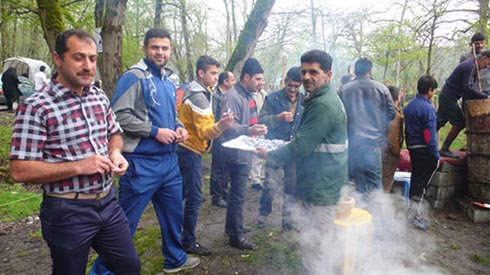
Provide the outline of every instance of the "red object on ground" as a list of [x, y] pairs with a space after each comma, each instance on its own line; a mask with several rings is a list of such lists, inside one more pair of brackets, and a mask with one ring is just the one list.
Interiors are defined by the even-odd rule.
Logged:
[[402, 151], [401, 149], [399, 161], [398, 168], [400, 171], [404, 171], [411, 172], [411, 162], [409, 153], [408, 149], [403, 149]]
[[[439, 163], [440, 166], [445, 162], [458, 166], [462, 166], [466, 165], [466, 161], [467, 153], [466, 151], [455, 150], [451, 150], [451, 152], [455, 154], [459, 157], [458, 159], [445, 157], [441, 156]], [[398, 167], [399, 171], [404, 171], [411, 172], [411, 162], [410, 158], [409, 151], [408, 149], [405, 149], [401, 150], [400, 155]]]

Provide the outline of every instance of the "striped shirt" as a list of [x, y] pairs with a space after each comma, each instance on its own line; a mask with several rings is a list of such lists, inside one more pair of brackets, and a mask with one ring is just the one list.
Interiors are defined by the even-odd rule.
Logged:
[[[103, 91], [94, 87], [85, 87], [82, 97], [55, 81], [56, 75], [41, 91], [30, 96], [18, 109], [13, 129], [10, 157], [11, 160], [33, 160], [54, 163], [77, 161], [85, 159], [97, 153], [103, 156], [108, 156], [108, 142], [113, 135], [122, 132], [116, 121], [108, 99]], [[107, 190], [112, 184], [111, 174], [97, 174], [90, 175], [81, 175], [43, 185], [43, 189], [47, 192], [62, 193], [74, 192], [91, 193], [98, 193]]]

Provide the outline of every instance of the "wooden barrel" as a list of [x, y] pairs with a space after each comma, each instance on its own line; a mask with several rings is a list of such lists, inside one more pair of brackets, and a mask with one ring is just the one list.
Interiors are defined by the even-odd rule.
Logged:
[[466, 132], [467, 136], [468, 152], [468, 188], [469, 194], [473, 199], [477, 201], [490, 203], [490, 99], [484, 99], [480, 100], [469, 100], [465, 101]]

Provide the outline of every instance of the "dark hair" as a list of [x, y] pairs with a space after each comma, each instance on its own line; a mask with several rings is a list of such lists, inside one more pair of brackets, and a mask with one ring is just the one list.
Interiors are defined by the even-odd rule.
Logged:
[[484, 57], [482, 56], [489, 58], [490, 58], [490, 50], [486, 50], [482, 51], [479, 55], [481, 56], [479, 57]]
[[46, 68], [44, 65], [41, 65], [39, 69], [41, 72], [44, 72]]
[[72, 29], [61, 32], [58, 36], [55, 43], [55, 51], [62, 59], [65, 52], [69, 51], [69, 50], [67, 46], [67, 42], [70, 37], [75, 36], [81, 40], [90, 41], [91, 41], [95, 44], [96, 44], [95, 40], [91, 34], [84, 30], [75, 29]]
[[475, 33], [471, 38], [471, 43], [473, 43], [479, 41], [484, 41], [486, 39], [484, 34], [483, 34], [479, 32]]
[[170, 40], [171, 40], [171, 36], [169, 32], [167, 30], [163, 29], [156, 28], [152, 28], [147, 31], [144, 38], [144, 47], [147, 47], [151, 38], [167, 38]]
[[205, 73], [208, 69], [208, 67], [214, 65], [218, 67], [218, 68], [220, 67], [220, 63], [215, 59], [206, 55], [203, 55], [199, 57], [196, 63], [196, 75], [198, 74], [199, 70], [203, 70]]
[[225, 81], [229, 79], [230, 77], [230, 73], [232, 72], [228, 71], [224, 71], [220, 73], [218, 79], [218, 85], [222, 85], [224, 82]]
[[367, 58], [361, 58], [357, 60], [355, 64], [355, 70], [354, 68], [355, 74], [356, 76], [360, 76], [365, 75], [373, 68], [373, 63]]
[[419, 93], [423, 95], [427, 95], [430, 89], [436, 89], [438, 86], [438, 84], [434, 77], [430, 75], [425, 75], [420, 77], [417, 83], [417, 87], [418, 93]]
[[324, 51], [320, 50], [310, 50], [302, 55], [300, 59], [301, 63], [319, 63], [320, 68], [325, 72], [331, 71], [333, 59], [332, 58], [329, 54]]
[[391, 86], [387, 86], [390, 92], [392, 99], [395, 100], [399, 97], [400, 93], [400, 88], [396, 87], [397, 86], [393, 86], [389, 85]]

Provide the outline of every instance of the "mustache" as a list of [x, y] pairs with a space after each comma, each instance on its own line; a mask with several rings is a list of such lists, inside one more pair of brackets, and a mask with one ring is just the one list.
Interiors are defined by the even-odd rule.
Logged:
[[79, 73], [77, 73], [77, 76], [94, 76], [94, 74], [92, 72], [88, 71], [83, 71]]

